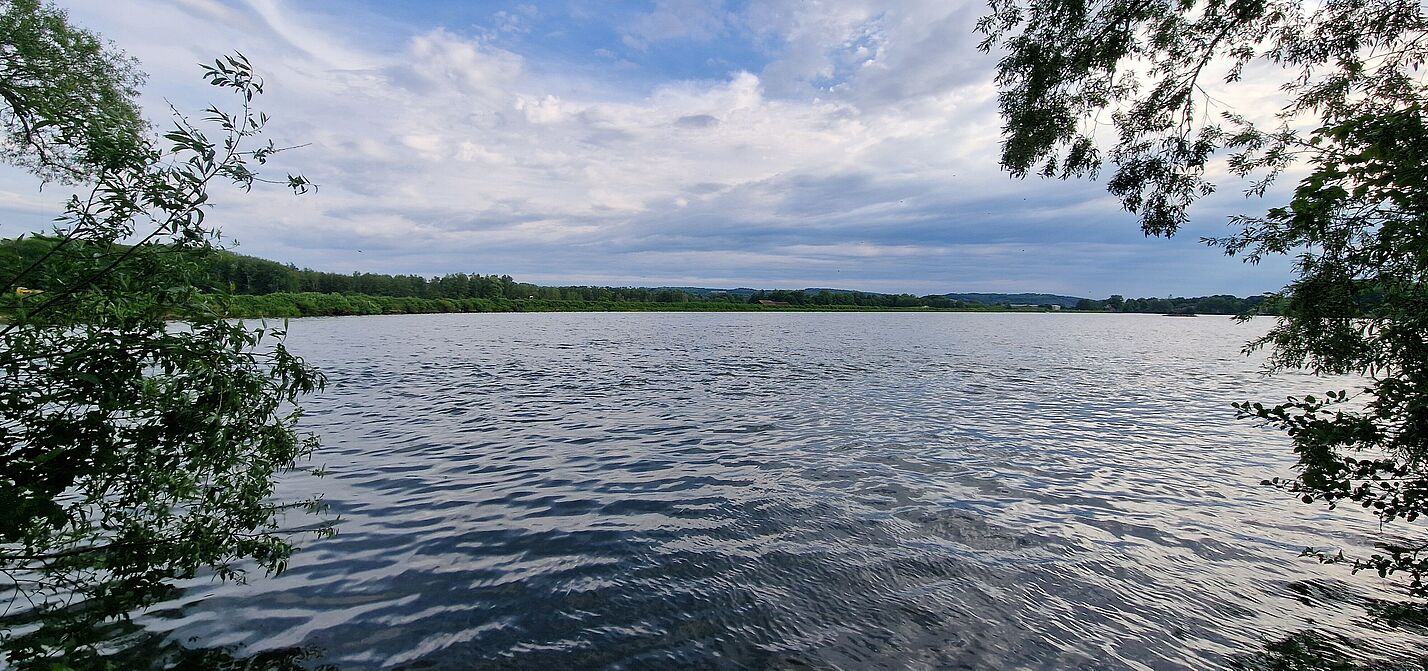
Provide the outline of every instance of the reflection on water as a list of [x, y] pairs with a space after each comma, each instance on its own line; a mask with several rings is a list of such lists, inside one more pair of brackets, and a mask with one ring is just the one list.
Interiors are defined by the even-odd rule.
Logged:
[[1376, 658], [1383, 653], [1365, 649], [1362, 643], [1341, 635], [1326, 635], [1313, 630], [1304, 630], [1265, 645], [1262, 651], [1237, 657], [1232, 660], [1232, 668], [1238, 671], [1422, 671], [1428, 668], [1428, 655], [1412, 654], [1410, 659], [1385, 660]]
[[1304, 546], [1360, 545], [1375, 532], [1371, 519], [1296, 504], [1257, 484], [1290, 464], [1283, 437], [1233, 420], [1230, 401], [1324, 389], [1307, 378], [1264, 379], [1238, 349], [1263, 327], [1218, 318], [1170, 319], [1144, 315], [894, 314], [519, 314], [344, 318], [293, 322], [290, 344], [326, 370], [333, 386], [309, 404], [311, 426], [325, 435], [327, 478], [317, 483], [343, 521], [337, 538], [312, 543], [281, 577], [239, 586], [198, 583], [140, 620], [148, 630], [201, 649], [240, 646], [244, 653], [319, 648], [322, 662], [348, 668], [1183, 668], [1228, 667], [1265, 644], [1308, 628], [1373, 641], [1386, 654], [1406, 653], [1422, 642], [1414, 633], [1366, 618], [1362, 602], [1394, 595], [1388, 585], [1295, 557]]
[[150, 639], [128, 648], [108, 660], [117, 669], [159, 668], [182, 671], [337, 671], [337, 666], [322, 663], [323, 652], [316, 648], [297, 647], [272, 649], [245, 656], [242, 649], [236, 646], [220, 648], [188, 648], [169, 640]]

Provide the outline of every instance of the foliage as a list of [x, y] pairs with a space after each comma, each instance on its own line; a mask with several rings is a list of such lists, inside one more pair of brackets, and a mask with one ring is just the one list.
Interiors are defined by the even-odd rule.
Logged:
[[[1347, 561], [1385, 576], [1402, 573], [1410, 596], [1428, 598], [1428, 558], [1421, 525], [1428, 510], [1428, 178], [1424, 171], [1428, 148], [1422, 68], [1428, 53], [1428, 23], [1421, 0], [1327, 0], [1316, 4], [1289, 0], [1108, 0], [991, 0], [991, 11], [979, 24], [986, 50], [1004, 49], [997, 76], [1005, 128], [1002, 163], [1015, 175], [1095, 176], [1102, 164], [1097, 135], [1107, 112], [1116, 136], [1107, 158], [1116, 166], [1108, 187], [1139, 220], [1145, 233], [1171, 235], [1186, 221], [1188, 205], [1213, 190], [1211, 162], [1221, 156], [1230, 173], [1253, 180], [1247, 194], [1264, 197], [1281, 174], [1302, 174], [1287, 203], [1258, 216], [1233, 217], [1236, 234], [1206, 241], [1253, 262], [1277, 253], [1295, 256], [1297, 276], [1273, 301], [1282, 314], [1269, 334], [1248, 347], [1269, 349], [1271, 369], [1300, 368], [1323, 374], [1356, 374], [1369, 380], [1359, 389], [1271, 404], [1239, 403], [1241, 415], [1265, 421], [1289, 434], [1299, 459], [1296, 477], [1270, 481], [1308, 502], [1354, 503], [1373, 511], [1385, 526], [1378, 552], [1355, 560], [1333, 551], [1314, 552], [1324, 561]], [[1256, 119], [1228, 110], [1209, 116], [1216, 102], [1202, 85], [1215, 76], [1232, 92], [1246, 73], [1255, 73], [1256, 92], [1280, 83], [1271, 119]]]
[[215, 290], [227, 290], [237, 294], [308, 293], [335, 293], [432, 299], [525, 299], [638, 302], [683, 302], [691, 299], [683, 290], [578, 286], [549, 287], [517, 282], [508, 275], [490, 275], [455, 273], [429, 278], [417, 275], [392, 275], [373, 273], [355, 273], [347, 274], [316, 271], [254, 257], [222, 252], [209, 259], [206, 287]]
[[1087, 299], [1078, 302], [1074, 309], [1089, 311], [1108, 311], [1130, 313], [1238, 315], [1249, 314], [1277, 314], [1277, 308], [1263, 296], [1252, 296], [1241, 298], [1231, 295], [1216, 295], [1199, 297], [1143, 298], [1125, 299], [1119, 296], [1113, 296], [1104, 302]]
[[[333, 294], [460, 301], [471, 299], [490, 302], [539, 300], [575, 303], [657, 303], [667, 305], [687, 303], [756, 304], [765, 299], [794, 306], [901, 308], [975, 309], [993, 304], [987, 299], [1001, 295], [978, 295], [982, 300], [958, 300], [945, 295], [884, 294], [820, 289], [757, 291], [745, 289], [729, 291], [682, 288], [602, 287], [594, 286], [542, 286], [515, 281], [511, 276], [456, 273], [435, 277], [365, 273], [347, 274], [317, 271], [221, 250], [205, 258], [199, 284], [205, 290], [243, 295], [265, 296], [275, 294]], [[20, 269], [40, 259], [55, 241], [50, 238], [34, 236], [18, 240], [0, 240], [0, 277], [9, 269]], [[44, 268], [42, 263], [30, 280], [31, 288], [46, 289]], [[315, 313], [303, 310], [271, 312], [259, 311], [264, 316], [308, 316]], [[438, 312], [444, 310], [395, 308], [388, 312]], [[374, 314], [361, 311], [335, 311], [320, 314]], [[258, 305], [265, 301], [246, 301], [243, 305]], [[267, 302], [273, 306], [286, 299]]]
[[[231, 319], [197, 285], [218, 233], [205, 223], [211, 187], [226, 180], [245, 191], [264, 181], [252, 169], [281, 149], [259, 140], [267, 118], [250, 107], [264, 85], [241, 54], [204, 67], [206, 81], [235, 95], [241, 110], [206, 109], [199, 124], [175, 113], [174, 126], [158, 140], [140, 139], [124, 160], [101, 159], [87, 149], [60, 157], [35, 144], [26, 159], [50, 168], [56, 160], [79, 160], [94, 176], [87, 195], [70, 197], [47, 252], [14, 275], [0, 279], [13, 302], [0, 335], [0, 490], [0, 573], [9, 583], [0, 649], [17, 669], [48, 668], [58, 659], [68, 666], [101, 666], [101, 624], [166, 597], [175, 581], [205, 574], [241, 581], [250, 562], [268, 571], [281, 571], [294, 548], [284, 511], [319, 506], [317, 500], [273, 501], [275, 478], [312, 451], [316, 438], [298, 434], [296, 399], [323, 386], [322, 375], [282, 346], [282, 329], [254, 328]], [[65, 127], [103, 134], [115, 120], [104, 110], [65, 102], [70, 79], [61, 77], [49, 82], [60, 89], [48, 113], [59, 119], [55, 145], [75, 148]], [[39, 281], [46, 291], [15, 298], [12, 288]], [[62, 14], [29, 4], [36, 20], [60, 20]], [[302, 176], [278, 181], [300, 193], [312, 187]], [[99, 89], [127, 85], [121, 80], [92, 84]], [[80, 69], [73, 77], [114, 76]], [[84, 48], [63, 58], [86, 56]]]
[[[883, 294], [820, 289], [758, 291], [754, 290], [717, 291], [701, 289], [569, 286], [542, 286], [519, 282], [507, 276], [456, 273], [437, 277], [359, 273], [346, 274], [314, 271], [221, 249], [204, 258], [197, 283], [211, 293], [226, 295], [223, 310], [236, 317], [287, 317], [438, 313], [443, 312], [715, 310], [777, 309], [759, 305], [762, 300], [786, 303], [788, 308], [846, 309], [859, 308], [890, 309], [925, 308], [943, 310], [1008, 310], [1006, 294], [967, 295], [981, 300], [957, 300], [948, 295]], [[1177, 313], [1236, 315], [1248, 313], [1277, 314], [1263, 296], [1239, 297], [1224, 295], [1187, 298], [1126, 298], [1115, 295], [1104, 301], [1082, 299], [1073, 306], [1075, 310], [1158, 314]], [[51, 237], [31, 236], [20, 239], [0, 240], [0, 278], [16, 272], [39, 260], [57, 241]], [[29, 274], [31, 288], [46, 288], [44, 263]], [[17, 300], [16, 296], [0, 297], [0, 313]]]
[[963, 307], [967, 304], [941, 296], [932, 295], [920, 297], [910, 294], [880, 294], [846, 291], [830, 291], [825, 289], [815, 292], [808, 290], [788, 290], [756, 291], [748, 297], [747, 302], [754, 303], [765, 300], [799, 306], [806, 305], [829, 306], [856, 306], [890, 308], [924, 307], [945, 308]]
[[33, 0], [0, 0], [0, 101], [0, 160], [23, 166], [46, 178], [70, 181], [92, 175], [97, 171], [141, 159], [144, 122], [134, 99], [142, 78], [135, 61], [105, 44], [97, 35], [70, 25], [62, 11]]
[[[767, 306], [740, 302], [693, 300], [675, 302], [578, 300], [530, 298], [515, 299], [497, 298], [464, 298], [456, 299], [377, 296], [358, 294], [326, 294], [309, 292], [229, 296], [222, 298], [224, 313], [241, 317], [288, 317], [491, 312], [624, 312], [657, 311], [714, 312], [747, 311], [835, 311], [928, 310], [922, 306], [905, 308], [847, 305], [813, 305]], [[999, 306], [967, 306], [954, 309], [995, 311], [1005, 309]]]

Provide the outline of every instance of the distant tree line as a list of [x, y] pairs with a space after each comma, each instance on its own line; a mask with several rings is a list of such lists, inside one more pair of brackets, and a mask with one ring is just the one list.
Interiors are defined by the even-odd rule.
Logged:
[[1161, 298], [1143, 298], [1127, 299], [1119, 295], [1114, 295], [1103, 301], [1083, 299], [1076, 304], [1075, 309], [1087, 311], [1108, 311], [1128, 313], [1187, 314], [1203, 314], [1234, 315], [1254, 313], [1278, 314], [1264, 302], [1270, 297], [1261, 295], [1242, 298], [1230, 295], [1217, 295], [1201, 297]]
[[824, 289], [816, 292], [801, 290], [786, 290], [756, 291], [748, 297], [747, 302], [752, 303], [768, 301], [796, 306], [851, 306], [893, 308], [923, 307], [949, 309], [960, 308], [975, 308], [977, 304], [960, 302], [941, 295], [918, 296], [911, 294], [881, 294], [845, 291], [832, 291]]
[[227, 253], [216, 256], [210, 272], [215, 288], [226, 288], [230, 293], [250, 295], [314, 292], [392, 297], [459, 300], [464, 299], [527, 299], [606, 302], [646, 302], [679, 303], [697, 299], [681, 290], [582, 286], [550, 287], [518, 282], [508, 275], [490, 275], [455, 273], [429, 278], [419, 275], [392, 275], [372, 273], [346, 274], [318, 271], [249, 256]]
[[777, 310], [782, 311], [872, 311], [881, 308], [846, 305], [822, 306], [813, 305], [773, 307], [736, 301], [690, 301], [684, 302], [567, 300], [484, 298], [459, 299], [403, 297], [303, 292], [256, 295], [236, 295], [214, 296], [214, 300], [221, 305], [221, 314], [238, 318], [337, 316], [365, 315], [497, 312], [626, 312], [653, 311], [712, 312]]
[[[712, 302], [742, 301], [740, 297], [716, 295], [699, 298], [678, 289], [660, 289], [580, 286], [550, 287], [518, 282], [509, 276], [456, 273], [430, 278], [419, 275], [393, 275], [373, 273], [334, 273], [302, 268], [265, 259], [222, 251], [205, 261], [206, 288], [241, 295], [254, 295], [310, 293], [377, 296], [383, 297], [460, 300], [469, 299], [533, 299], [561, 301], [682, 303], [691, 301]], [[40, 259], [54, 246], [54, 240], [44, 236], [29, 237], [0, 241], [0, 275], [23, 268]], [[30, 275], [30, 289], [46, 289], [47, 278], [42, 268]]]
[[[448, 311], [487, 311], [508, 305], [503, 301], [542, 301], [572, 309], [575, 302], [604, 305], [651, 303], [783, 304], [801, 308], [920, 308], [974, 310], [1006, 306], [957, 300], [944, 295], [889, 294], [832, 290], [711, 291], [698, 294], [675, 288], [650, 288], [583, 286], [543, 286], [515, 281], [511, 276], [456, 273], [433, 277], [354, 272], [349, 274], [319, 271], [220, 250], [206, 259], [201, 289], [244, 296], [276, 296], [270, 301], [246, 301], [239, 313], [264, 312], [277, 316], [320, 314], [370, 314], [376, 312], [447, 312], [437, 303], [381, 303], [381, 310], [364, 303], [321, 301], [311, 295], [362, 296], [430, 301], [481, 301]], [[1222, 295], [1194, 298], [1125, 298], [1116, 294], [1105, 300], [1082, 299], [1075, 310], [1142, 313], [1244, 314], [1262, 305], [1265, 296], [1238, 297]], [[43, 258], [55, 241], [45, 236], [0, 240], [0, 277], [26, 267]], [[46, 289], [47, 277], [43, 267], [29, 274], [30, 289]], [[1048, 306], [1017, 306], [1026, 309], [1052, 309]], [[271, 303], [272, 309], [258, 309]]]
[[[921, 307], [945, 309], [973, 309], [987, 305], [982, 303], [959, 301], [944, 295], [882, 294], [821, 290], [816, 292], [800, 290], [755, 291], [747, 300], [751, 303], [770, 301], [797, 306], [854, 306], [892, 308]], [[1072, 309], [1083, 311], [1172, 314], [1209, 314], [1230, 315], [1247, 314], [1265, 307], [1266, 296], [1253, 296], [1242, 298], [1230, 295], [1219, 295], [1190, 298], [1141, 298], [1127, 299], [1119, 295], [1114, 295], [1105, 300], [1082, 299]], [[1035, 309], [1053, 309], [1051, 305], [1019, 306]], [[1268, 314], [1274, 314], [1273, 310], [1261, 310]]]

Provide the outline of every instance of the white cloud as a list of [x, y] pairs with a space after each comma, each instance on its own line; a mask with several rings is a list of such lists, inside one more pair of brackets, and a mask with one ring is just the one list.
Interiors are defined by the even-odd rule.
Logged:
[[[1079, 223], [1061, 232], [1099, 240], [1108, 231], [1139, 237], [1093, 184], [1038, 184], [1039, 206], [1018, 214], [1007, 210], [1029, 191], [1029, 183], [1010, 181], [995, 165], [998, 132], [990, 58], [974, 52], [971, 26], [981, 4], [759, 1], [737, 16], [720, 2], [662, 2], [624, 28], [624, 41], [639, 47], [674, 40], [710, 41], [740, 29], [754, 35], [770, 57], [763, 67], [713, 80], [663, 82], [633, 89], [611, 70], [608, 80], [569, 74], [457, 27], [383, 25], [384, 39], [360, 39], [381, 31], [361, 16], [309, 15], [302, 5], [266, 0], [235, 6], [193, 0], [178, 6], [156, 0], [127, 0], [123, 3], [75, 2], [73, 16], [141, 58], [152, 75], [146, 99], [152, 112], [164, 96], [191, 107], [207, 104], [216, 92], [200, 83], [194, 61], [236, 48], [248, 53], [270, 82], [261, 100], [280, 142], [311, 142], [310, 146], [282, 159], [322, 185], [318, 193], [300, 199], [274, 192], [222, 196], [214, 218], [251, 253], [338, 270], [508, 272], [537, 279], [626, 283], [645, 278], [780, 280], [891, 288], [899, 271], [905, 283], [955, 290], [997, 281], [995, 266], [960, 263], [1011, 237], [1046, 234], [1039, 222], [1074, 216]], [[542, 14], [532, 6], [496, 16], [496, 32], [523, 33]], [[16, 173], [0, 177], [0, 208], [16, 209], [26, 179]], [[617, 54], [601, 46], [592, 62], [610, 62]], [[1000, 286], [1023, 285], [1009, 274]], [[1098, 259], [1106, 249], [1084, 247]]]
[[654, 8], [650, 12], [637, 16], [623, 33], [624, 44], [637, 49], [643, 49], [653, 42], [683, 39], [706, 41], [723, 34], [736, 17], [725, 8], [723, 0], [656, 0]]
[[419, 87], [423, 93], [440, 92], [446, 95], [468, 96], [473, 102], [497, 99], [507, 95], [519, 83], [524, 60], [516, 54], [486, 45], [476, 40], [462, 38], [441, 28], [412, 37], [406, 54], [391, 68], [399, 80], [413, 74]]
[[550, 124], [560, 122], [565, 116], [562, 111], [559, 98], [553, 95], [547, 95], [540, 99], [536, 100], [524, 98], [518, 98], [515, 103], [515, 108], [523, 112], [527, 120], [534, 124]]

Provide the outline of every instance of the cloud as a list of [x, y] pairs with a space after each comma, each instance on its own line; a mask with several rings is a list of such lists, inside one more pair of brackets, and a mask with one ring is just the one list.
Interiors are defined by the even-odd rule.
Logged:
[[[1097, 184], [1009, 180], [996, 164], [999, 130], [990, 58], [975, 51], [971, 26], [982, 5], [926, 1], [793, 3], [757, 0], [736, 9], [719, 2], [656, 2], [648, 11], [620, 12], [603, 3], [580, 15], [523, 6], [444, 25], [416, 16], [321, 13], [307, 5], [261, 0], [240, 4], [130, 0], [124, 3], [76, 2], [71, 15], [139, 57], [151, 75], [144, 101], [156, 113], [166, 98], [193, 109], [215, 101], [192, 63], [235, 48], [249, 54], [270, 83], [258, 106], [271, 114], [278, 142], [311, 144], [281, 158], [275, 170], [299, 169], [321, 185], [318, 193], [298, 199], [275, 191], [218, 195], [212, 217], [245, 252], [336, 271], [509, 273], [533, 281], [586, 283], [829, 286], [901, 291], [1046, 290], [1085, 295], [1258, 291], [1279, 285], [1283, 267], [1246, 270], [1196, 245], [1195, 234], [1220, 230], [1215, 216], [1173, 243], [1143, 239]], [[33, 198], [30, 177], [11, 170], [0, 175], [0, 208], [28, 227], [34, 220], [35, 199], [62, 199], [52, 188]], [[698, 77], [661, 75], [661, 61], [680, 56], [706, 70]], [[618, 65], [624, 52], [657, 48], [660, 55], [635, 71]], [[1216, 215], [1242, 205], [1227, 197], [1206, 208]]]
[[412, 89], [417, 93], [459, 97], [476, 102], [488, 102], [506, 98], [511, 90], [518, 85], [523, 69], [523, 59], [516, 54], [486, 45], [477, 40], [463, 38], [442, 28], [411, 37], [406, 53], [386, 70], [392, 82]]
[[683, 116], [675, 120], [675, 125], [685, 128], [708, 128], [719, 125], [718, 119], [712, 115], [706, 114], [691, 115]]
[[301, 22], [292, 20], [292, 14], [285, 9], [278, 0], [248, 0], [248, 7], [259, 17], [272, 35], [284, 41], [288, 48], [295, 49], [328, 68], [341, 69], [358, 69], [369, 66], [371, 60], [367, 54], [332, 39], [325, 33]]
[[623, 43], [633, 48], [643, 49], [653, 42], [680, 40], [709, 41], [725, 33], [735, 18], [733, 14], [727, 11], [722, 0], [657, 0], [652, 11], [635, 16], [622, 32]]

